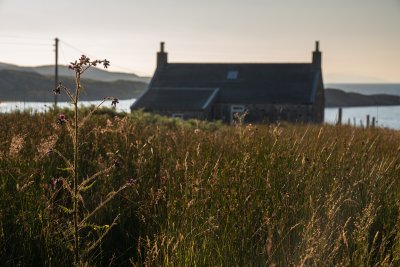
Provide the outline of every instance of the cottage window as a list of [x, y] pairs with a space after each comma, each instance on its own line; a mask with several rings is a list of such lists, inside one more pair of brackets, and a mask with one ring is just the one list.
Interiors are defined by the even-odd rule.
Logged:
[[237, 113], [242, 113], [246, 110], [245, 109], [244, 105], [232, 105], [231, 107], [231, 111]]
[[172, 116], [172, 118], [183, 119], [184, 117], [182, 113], [173, 113]]
[[229, 80], [233, 80], [237, 79], [238, 75], [239, 72], [235, 70], [230, 70], [232, 71], [228, 71], [227, 75], [227, 79]]

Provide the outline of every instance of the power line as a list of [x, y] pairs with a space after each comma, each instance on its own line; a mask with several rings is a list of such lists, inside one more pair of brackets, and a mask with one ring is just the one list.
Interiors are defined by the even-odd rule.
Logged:
[[40, 38], [34, 38], [19, 36], [11, 35], [7, 35], [1, 34], [0, 37], [0, 46], [2, 47], [3, 51], [5, 47], [14, 46], [12, 47], [19, 46], [40, 47], [48, 47], [50, 46], [49, 42], [44, 43], [43, 40], [49, 41], [48, 39]]
[[33, 37], [23, 36], [14, 35], [4, 34], [0, 34], [0, 37], [8, 38], [13, 39], [23, 39], [28, 40], [26, 39], [35, 40], [49, 41], [52, 39], [46, 38]]
[[91, 57], [93, 56], [89, 54], [70, 44], [62, 40], [60, 40], [60, 42], [78, 52], [82, 54], [84, 54], [90, 57]]
[[119, 69], [124, 70], [128, 72], [134, 73], [135, 71], [131, 69], [124, 67], [113, 64], [113, 66]]
[[[51, 44], [52, 40], [47, 38], [43, 38], [26, 36], [16, 35], [4, 34], [0, 34], [0, 38], [5, 40], [4, 42], [0, 41], [0, 45], [3, 51], [5, 47], [12, 45], [13, 46], [26, 46], [35, 47], [33, 46], [40, 47], [48, 47], [52, 46]], [[90, 53], [88, 53], [77, 47], [71, 44], [64, 41], [65, 40], [60, 40], [60, 44], [64, 45], [80, 53], [88, 56], [91, 58], [97, 58], [101, 59], [103, 57], [96, 57]], [[112, 63], [112, 68], [116, 68], [129, 73], [134, 73], [135, 71], [129, 68], [122, 66], [117, 65]], [[60, 45], [60, 49], [63, 55], [64, 60], [67, 66], [70, 62], [66, 60], [65, 53]], [[48, 41], [48, 43], [38, 42], [39, 41]], [[37, 40], [36, 43], [34, 40]]]
[[0, 45], [20, 45], [25, 46], [23, 45], [32, 46], [50, 46], [49, 44], [39, 43], [28, 43], [24, 42], [26, 43], [14, 42], [0, 42]]
[[[100, 59], [102, 57], [95, 57], [95, 56], [84, 51], [62, 40], [60, 40], [60, 42], [69, 47], [75, 50], [80, 53], [85, 55], [91, 58], [98, 58]], [[124, 67], [116, 65], [111, 63], [113, 67], [120, 68], [118, 69], [124, 70], [128, 72], [134, 73], [135, 72], [131, 69]]]
[[[60, 47], [59, 45], [59, 51], [61, 51], [61, 56], [62, 54], [63, 61], [66, 66], [70, 65], [69, 64], [68, 60], [66, 58], [64, 50], [61, 45]], [[69, 68], [67, 68], [71, 76], [73, 76], [73, 73], [71, 69]]]

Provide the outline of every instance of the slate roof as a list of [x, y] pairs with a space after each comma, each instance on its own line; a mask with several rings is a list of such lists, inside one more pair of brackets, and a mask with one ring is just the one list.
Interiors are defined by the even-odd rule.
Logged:
[[[235, 64], [225, 63], [169, 63], [157, 70], [149, 86], [149, 90], [134, 104], [134, 108], [152, 106], [163, 107], [180, 105], [182, 109], [190, 108], [198, 96], [202, 99], [194, 106], [198, 108], [207, 96], [204, 88], [220, 88], [215, 101], [219, 103], [246, 104], [262, 104], [269, 103], [292, 104], [309, 104], [314, 102], [317, 89], [322, 79], [321, 70], [309, 63], [274, 63], [270, 64], [254, 63]], [[163, 103], [171, 101], [170, 104]]]
[[153, 110], [174, 111], [201, 111], [207, 109], [215, 100], [219, 90], [218, 88], [163, 88], [151, 87], [151, 89], [147, 91], [135, 102], [134, 107], [137, 108], [142, 108], [149, 111]]

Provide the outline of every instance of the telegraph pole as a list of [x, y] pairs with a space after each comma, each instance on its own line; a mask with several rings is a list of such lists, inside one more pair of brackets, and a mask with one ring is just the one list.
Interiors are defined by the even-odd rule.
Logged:
[[[58, 84], [58, 47], [59, 39], [57, 38], [55, 38], [55, 87], [53, 88], [57, 88]], [[56, 108], [57, 104], [57, 94], [54, 94], [54, 105]]]

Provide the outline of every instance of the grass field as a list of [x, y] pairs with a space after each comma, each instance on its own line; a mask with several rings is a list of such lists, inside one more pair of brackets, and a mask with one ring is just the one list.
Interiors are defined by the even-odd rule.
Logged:
[[[80, 160], [80, 179], [113, 166], [83, 192], [85, 201], [81, 203], [80, 217], [85, 217], [94, 209], [100, 210], [87, 221], [79, 237], [88, 243], [106, 234], [90, 253], [82, 246], [83, 263], [89, 266], [356, 266], [398, 266], [400, 262], [399, 200], [400, 186], [400, 132], [381, 129], [358, 129], [344, 126], [310, 125], [250, 125], [229, 127], [214, 123], [171, 120], [138, 112], [129, 115], [115, 114], [109, 111], [98, 111], [81, 130]], [[72, 266], [74, 258], [70, 235], [71, 221], [69, 183], [63, 159], [53, 151], [58, 151], [68, 159], [72, 157], [71, 144], [66, 128], [56, 124], [58, 113], [32, 115], [21, 113], [0, 115], [0, 262], [5, 266]], [[110, 192], [116, 196], [107, 203]]]

